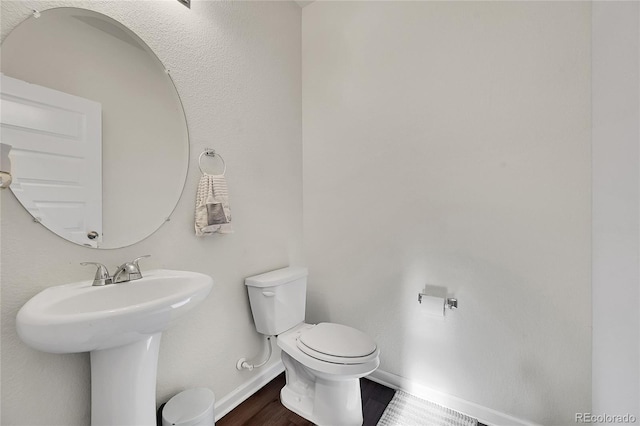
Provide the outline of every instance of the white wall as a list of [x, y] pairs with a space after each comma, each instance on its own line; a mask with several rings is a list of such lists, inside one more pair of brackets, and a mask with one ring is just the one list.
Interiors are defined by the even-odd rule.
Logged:
[[[591, 409], [591, 348], [590, 59], [590, 3], [577, 2], [314, 2], [303, 9], [303, 84], [304, 246], [310, 269], [309, 320], [333, 320], [359, 328], [374, 336], [381, 348], [381, 369], [428, 387], [510, 415], [543, 424], [574, 424], [574, 413]], [[417, 293], [427, 284], [444, 287], [459, 300], [459, 308], [443, 321], [426, 316], [417, 302]]]
[[[105, 13], [132, 29], [155, 51], [171, 72], [185, 107], [191, 142], [190, 169], [184, 194], [170, 222], [145, 241], [124, 249], [101, 251], [80, 247], [61, 239], [34, 222], [9, 191], [1, 191], [2, 391], [2, 425], [85, 425], [89, 423], [89, 358], [87, 354], [57, 355], [42, 353], [25, 346], [15, 334], [15, 314], [30, 297], [49, 286], [92, 278], [93, 272], [78, 264], [82, 261], [101, 261], [110, 267], [139, 255], [150, 253], [153, 257], [142, 262], [143, 270], [160, 267], [198, 271], [212, 275], [216, 283], [209, 299], [163, 336], [160, 352], [157, 400], [161, 403], [185, 387], [204, 386], [211, 388], [219, 399], [260, 372], [239, 372], [234, 368], [238, 358], [259, 355], [264, 345], [253, 327], [243, 277], [300, 261], [302, 224], [300, 8], [293, 2], [194, 2], [190, 10], [175, 1], [135, 2], [89, 1], [46, 1], [2, 2], [2, 38], [34, 9], [73, 5]], [[226, 161], [235, 234], [196, 239], [193, 230], [193, 210], [198, 177], [197, 156], [207, 145], [220, 150]]]
[[639, 204], [640, 84], [640, 5], [636, 2], [594, 2], [593, 7], [592, 63], [593, 81], [593, 336], [593, 414], [625, 415], [630, 414], [640, 419], [640, 283]]

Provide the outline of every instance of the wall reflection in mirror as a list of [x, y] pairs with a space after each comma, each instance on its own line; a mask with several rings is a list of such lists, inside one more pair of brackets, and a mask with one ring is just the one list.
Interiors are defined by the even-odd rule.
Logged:
[[134, 33], [113, 19], [93, 11], [74, 8], [54, 8], [35, 14], [17, 26], [1, 44], [1, 142], [11, 146], [12, 191], [34, 219], [65, 239], [88, 247], [115, 248], [131, 245], [151, 235], [169, 218], [183, 190], [188, 164], [189, 147], [186, 121], [180, 100], [168, 72], [150, 48]]

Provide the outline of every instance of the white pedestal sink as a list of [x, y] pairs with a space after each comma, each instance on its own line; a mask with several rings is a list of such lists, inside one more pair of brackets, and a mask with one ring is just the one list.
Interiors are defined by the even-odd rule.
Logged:
[[91, 280], [48, 288], [33, 297], [20, 310], [17, 316], [18, 335], [29, 346], [46, 352], [61, 353], [90, 352], [91, 364], [92, 415], [91, 422], [93, 426], [103, 425], [108, 426], [121, 425], [152, 426], [156, 425], [155, 408], [155, 397], [158, 350], [162, 331], [168, 328], [174, 320], [200, 303], [210, 293], [213, 283], [212, 277], [199, 273], [167, 270], [144, 271], [144, 278], [135, 281], [94, 287]]

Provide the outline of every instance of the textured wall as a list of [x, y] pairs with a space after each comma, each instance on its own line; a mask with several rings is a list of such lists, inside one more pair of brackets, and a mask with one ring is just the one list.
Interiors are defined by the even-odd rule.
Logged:
[[[381, 348], [382, 369], [443, 392], [521, 418], [545, 424], [574, 424], [574, 412], [590, 410], [591, 369], [590, 208], [590, 4], [581, 2], [314, 2], [303, 9], [304, 242], [310, 271], [309, 313], [312, 320], [326, 318], [360, 328], [376, 338]], [[459, 308], [443, 321], [426, 317], [415, 297], [425, 284], [445, 287], [459, 299]]]
[[[15, 315], [22, 304], [47, 286], [91, 278], [93, 272], [77, 264], [86, 260], [103, 262], [110, 267], [144, 253], [154, 256], [142, 262], [143, 269], [160, 268], [184, 269], [208, 273], [216, 283], [207, 301], [164, 334], [160, 351], [157, 401], [162, 402], [185, 387], [209, 386], [219, 399], [258, 372], [238, 372], [235, 368], [236, 359], [260, 354], [263, 343], [253, 328], [243, 277], [300, 261], [302, 218], [301, 193], [301, 107], [300, 8], [293, 2], [193, 2], [191, 11], [175, 1], [42, 1], [14, 2], [2, 1], [2, 38], [34, 9], [68, 6], [85, 7], [109, 15], [133, 30], [152, 48], [171, 72], [185, 107], [191, 142], [190, 168], [186, 188], [171, 221], [146, 240], [125, 249], [101, 251], [80, 247], [59, 238], [31, 220], [10, 191], [1, 191], [2, 248], [1, 259], [2, 333], [2, 425], [85, 425], [89, 423], [90, 391], [88, 354], [54, 355], [31, 350], [18, 339], [15, 330]], [[198, 177], [197, 156], [207, 145], [218, 149], [227, 162], [235, 234], [196, 239], [193, 230], [193, 208]]]

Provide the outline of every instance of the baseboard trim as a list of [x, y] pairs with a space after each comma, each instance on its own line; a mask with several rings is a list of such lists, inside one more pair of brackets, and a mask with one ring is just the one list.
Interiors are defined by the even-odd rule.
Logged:
[[267, 368], [259, 374], [253, 377], [247, 382], [238, 387], [234, 390], [215, 403], [215, 420], [216, 422], [247, 399], [272, 380], [284, 371], [284, 366], [280, 358], [278, 361]]
[[[391, 388], [402, 390], [416, 396], [447, 407], [477, 419], [482, 423], [493, 426], [540, 426], [535, 423], [524, 420], [439, 391], [427, 387], [400, 376], [381, 370], [377, 370], [366, 378]], [[255, 376], [215, 403], [215, 421], [219, 420], [284, 371], [284, 365], [280, 359], [262, 372]]]
[[377, 370], [366, 378], [391, 388], [409, 393], [418, 397], [435, 403], [460, 412], [477, 419], [482, 423], [493, 426], [538, 426], [538, 425], [480, 405], [427, 387], [400, 376], [380, 370]]

